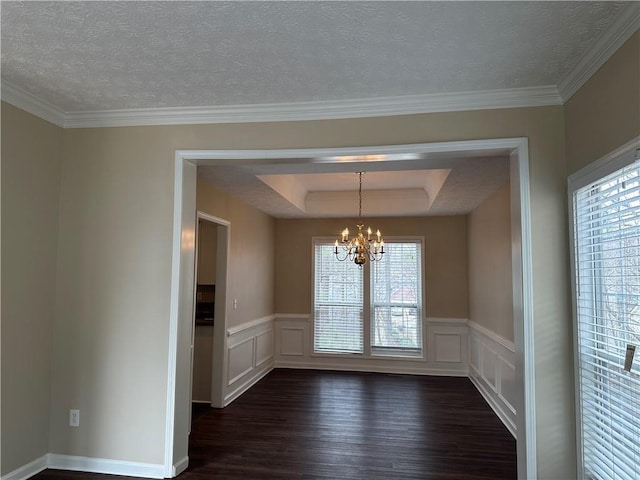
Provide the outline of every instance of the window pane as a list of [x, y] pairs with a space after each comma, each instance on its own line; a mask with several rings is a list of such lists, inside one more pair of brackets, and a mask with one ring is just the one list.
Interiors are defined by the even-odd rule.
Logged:
[[315, 246], [314, 285], [314, 351], [319, 352], [344, 353], [363, 353], [363, 279], [362, 269], [348, 261], [341, 262], [336, 259], [333, 250], [333, 244], [317, 242]]
[[421, 243], [413, 242], [390, 242], [385, 245], [386, 252], [382, 260], [372, 263], [372, 313], [371, 344], [374, 353], [392, 353], [414, 355], [421, 353], [422, 345], [421, 270]]

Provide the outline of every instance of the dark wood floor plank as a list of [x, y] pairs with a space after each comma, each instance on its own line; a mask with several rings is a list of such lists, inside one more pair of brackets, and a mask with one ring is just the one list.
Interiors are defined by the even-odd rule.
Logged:
[[[227, 408], [219, 410], [194, 406], [192, 432], [190, 440], [190, 467], [178, 478], [186, 480], [222, 479], [237, 480], [328, 480], [504, 480], [516, 478], [516, 448], [514, 440], [467, 378], [433, 377], [279, 369], [272, 372]], [[35, 480], [117, 480], [125, 477], [48, 470], [35, 476]]]

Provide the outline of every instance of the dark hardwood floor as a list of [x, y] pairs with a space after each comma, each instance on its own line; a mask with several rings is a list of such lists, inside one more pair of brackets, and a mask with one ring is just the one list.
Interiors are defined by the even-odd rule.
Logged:
[[[281, 369], [273, 371], [250, 390], [223, 410], [194, 409], [189, 468], [177, 478], [185, 480], [221, 479], [237, 480], [270, 479], [288, 480], [317, 479], [346, 480], [416, 480], [420, 479], [493, 480], [516, 478], [516, 442], [467, 378], [433, 377]], [[32, 478], [39, 480], [113, 480], [125, 477], [47, 470]]]

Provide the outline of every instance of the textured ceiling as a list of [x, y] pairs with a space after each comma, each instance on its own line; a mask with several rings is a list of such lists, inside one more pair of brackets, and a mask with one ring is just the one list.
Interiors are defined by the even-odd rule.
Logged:
[[161, 2], [3, 2], [1, 11], [2, 79], [66, 112], [147, 108], [271, 104], [314, 101], [331, 101], [557, 85], [574, 67], [615, 18], [624, 4], [617, 2]]
[[[7, 92], [16, 89], [60, 112], [73, 113], [162, 108], [268, 106], [308, 102], [318, 106], [336, 102], [388, 100], [400, 104], [413, 101], [414, 96], [506, 91], [514, 89], [557, 87], [573, 77], [582, 64], [625, 15], [631, 2], [362, 2], [358, 1], [242, 2], [91, 1], [25, 2], [1, 1], [1, 76]], [[377, 163], [370, 167], [386, 174], [370, 175], [364, 215], [467, 214], [508, 180], [508, 164], [504, 158], [487, 158], [437, 167], [416, 166], [411, 160]], [[276, 217], [353, 215], [355, 192], [343, 193], [338, 172], [355, 171], [341, 165], [301, 165], [273, 165], [199, 167], [199, 177], [226, 190]], [[433, 174], [388, 173], [392, 170], [413, 170], [447, 168]], [[271, 183], [260, 180], [259, 175], [272, 175]], [[295, 177], [322, 173], [323, 177]]]

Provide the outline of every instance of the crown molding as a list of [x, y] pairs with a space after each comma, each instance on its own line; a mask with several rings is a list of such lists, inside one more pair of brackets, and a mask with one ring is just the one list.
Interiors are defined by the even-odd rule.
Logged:
[[159, 125], [224, 123], [245, 123], [358, 118], [470, 110], [559, 105], [562, 101], [557, 89], [552, 86], [515, 89], [390, 97], [336, 101], [322, 101], [291, 103], [240, 105], [221, 107], [201, 107], [121, 110], [88, 112], [67, 112], [65, 116], [65, 128]]
[[126, 127], [133, 126], [266, 122], [341, 119], [474, 110], [562, 105], [562, 99], [554, 86], [439, 94], [418, 95], [337, 101], [323, 101], [271, 104], [238, 105], [219, 107], [201, 107], [111, 110], [107, 111], [65, 112], [21, 89], [2, 81], [2, 100], [64, 128]]
[[629, 4], [622, 8], [617, 17], [589, 51], [583, 56], [575, 68], [558, 83], [558, 89], [563, 102], [567, 102], [591, 77], [640, 27], [640, 2], [629, 2]]
[[12, 105], [36, 116], [42, 119], [61, 127], [65, 127], [65, 112], [51, 104], [3, 80], [0, 85], [0, 99]]

